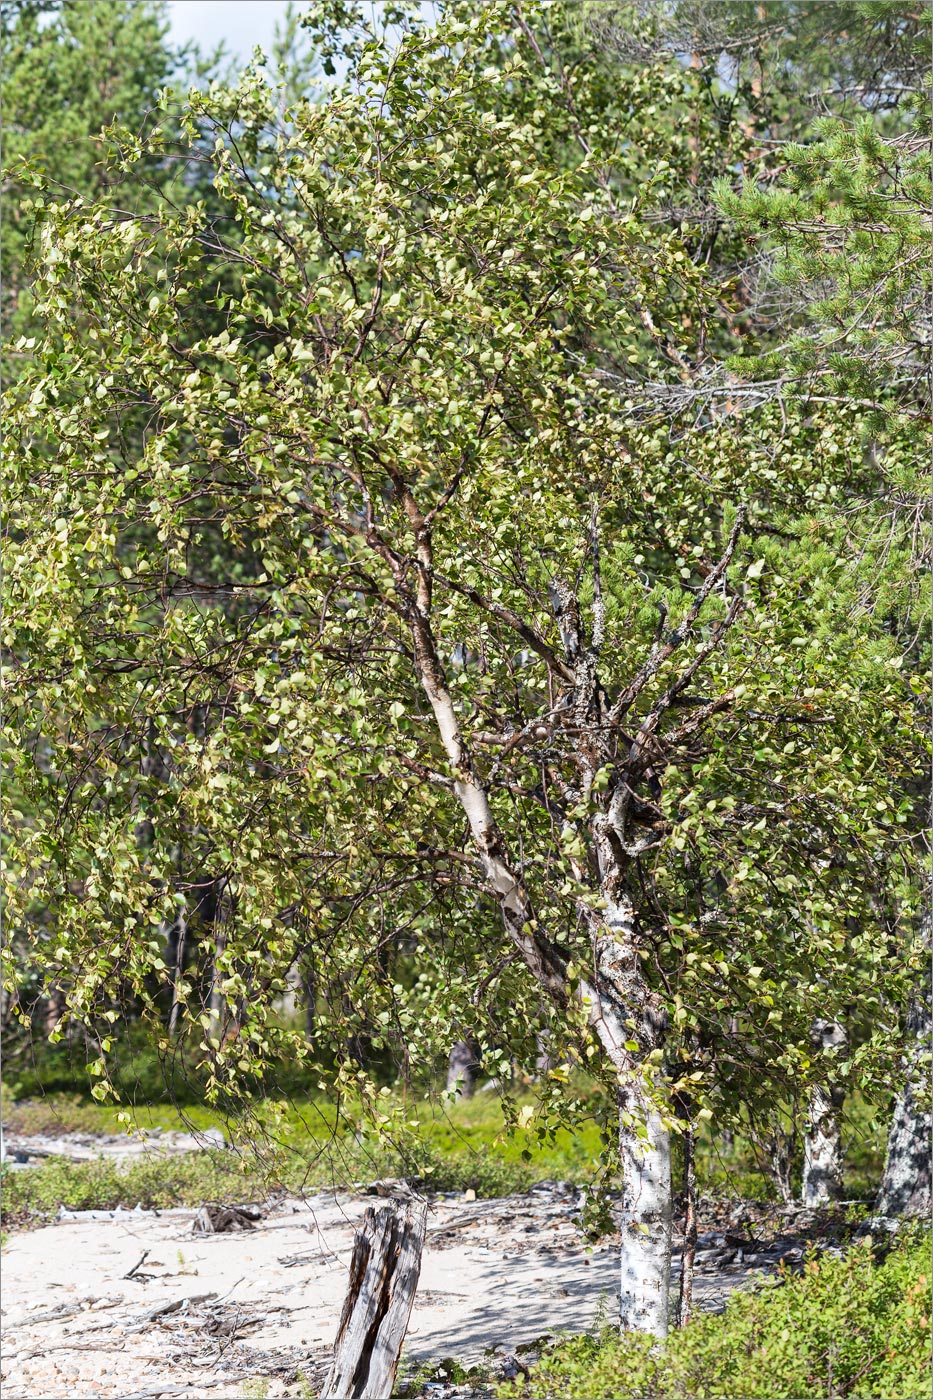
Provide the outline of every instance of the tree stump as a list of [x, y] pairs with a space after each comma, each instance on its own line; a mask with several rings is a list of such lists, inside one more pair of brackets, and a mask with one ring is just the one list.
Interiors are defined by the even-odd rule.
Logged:
[[368, 1208], [355, 1235], [348, 1287], [335, 1342], [334, 1361], [321, 1393], [321, 1400], [388, 1400], [392, 1393], [400, 1357], [419, 1278], [426, 1229], [427, 1203], [419, 1201], [403, 1206], [393, 1204], [379, 1209]]

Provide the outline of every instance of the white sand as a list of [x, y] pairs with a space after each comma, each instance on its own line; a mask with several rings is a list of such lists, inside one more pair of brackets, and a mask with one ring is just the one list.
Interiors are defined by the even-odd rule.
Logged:
[[[256, 1378], [266, 1378], [268, 1397], [301, 1393], [297, 1372], [312, 1380], [319, 1377], [332, 1345], [344, 1292], [355, 1224], [374, 1197], [329, 1195], [282, 1203], [251, 1231], [210, 1236], [192, 1235], [193, 1209], [158, 1213], [115, 1212], [102, 1219], [70, 1219], [12, 1236], [3, 1252], [4, 1400], [172, 1395], [224, 1397], [260, 1393]], [[611, 1241], [590, 1247], [574, 1221], [580, 1205], [572, 1193], [540, 1192], [494, 1201], [436, 1200], [431, 1207], [421, 1278], [403, 1358], [412, 1363], [454, 1358], [466, 1366], [520, 1351], [544, 1334], [581, 1332], [613, 1317], [618, 1250]], [[696, 1277], [699, 1306], [717, 1306], [726, 1291], [745, 1281], [744, 1269]], [[188, 1298], [190, 1303], [147, 1321], [154, 1308]], [[148, 1249], [148, 1257], [133, 1279], [124, 1277]]]

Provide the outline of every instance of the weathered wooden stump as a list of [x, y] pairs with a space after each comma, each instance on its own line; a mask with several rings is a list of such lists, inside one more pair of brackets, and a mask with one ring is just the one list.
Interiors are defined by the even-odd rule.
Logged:
[[422, 1253], [426, 1229], [427, 1203], [418, 1200], [411, 1203], [386, 1205], [377, 1211], [368, 1207], [360, 1229], [355, 1234], [348, 1289], [337, 1333], [333, 1363], [321, 1393], [321, 1400], [387, 1400], [391, 1396], [420, 1273]]

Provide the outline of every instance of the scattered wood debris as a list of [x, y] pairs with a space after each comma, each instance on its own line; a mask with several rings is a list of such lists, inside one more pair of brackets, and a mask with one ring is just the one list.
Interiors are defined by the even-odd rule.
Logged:
[[200, 1208], [195, 1217], [191, 1231], [196, 1234], [218, 1234], [227, 1232], [252, 1229], [262, 1217], [262, 1210], [256, 1205], [236, 1206], [205, 1205]]

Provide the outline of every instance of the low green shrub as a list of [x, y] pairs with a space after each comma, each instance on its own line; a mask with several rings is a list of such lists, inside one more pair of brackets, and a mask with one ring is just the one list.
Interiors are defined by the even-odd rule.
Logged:
[[51, 1218], [61, 1204], [70, 1209], [99, 1209], [132, 1208], [139, 1204], [148, 1209], [218, 1200], [248, 1200], [263, 1192], [262, 1182], [251, 1171], [244, 1171], [235, 1155], [209, 1150], [124, 1163], [101, 1157], [90, 1161], [75, 1161], [51, 1156], [38, 1168], [2, 1171], [2, 1202], [4, 1222], [19, 1224]]
[[544, 1176], [541, 1166], [506, 1160], [493, 1155], [482, 1155], [464, 1152], [448, 1155], [429, 1149], [425, 1154], [419, 1175], [428, 1190], [443, 1191], [455, 1191], [474, 1190], [479, 1198], [494, 1198], [524, 1191]]
[[162, 1208], [216, 1201], [262, 1200], [274, 1192], [300, 1192], [365, 1183], [381, 1177], [407, 1176], [417, 1179], [428, 1191], [475, 1191], [478, 1197], [495, 1197], [526, 1189], [545, 1174], [540, 1167], [464, 1152], [446, 1157], [426, 1147], [414, 1158], [402, 1159], [390, 1150], [365, 1150], [345, 1141], [321, 1147], [319, 1153], [240, 1154], [215, 1149], [129, 1161], [100, 1157], [86, 1162], [51, 1156], [38, 1167], [27, 1169], [3, 1169], [0, 1181], [3, 1222], [8, 1225], [37, 1224], [54, 1216], [61, 1204], [70, 1209]]
[[808, 1258], [800, 1275], [787, 1274], [755, 1291], [734, 1293], [723, 1314], [701, 1316], [658, 1348], [649, 1337], [613, 1333], [575, 1338], [557, 1345], [537, 1366], [526, 1384], [500, 1387], [499, 1396], [578, 1400], [789, 1400], [809, 1400], [813, 1397], [863, 1397], [872, 1400], [924, 1400], [931, 1394], [931, 1252], [929, 1238], [916, 1230], [906, 1233], [879, 1264], [874, 1258], [871, 1241], [861, 1241], [841, 1257]]

